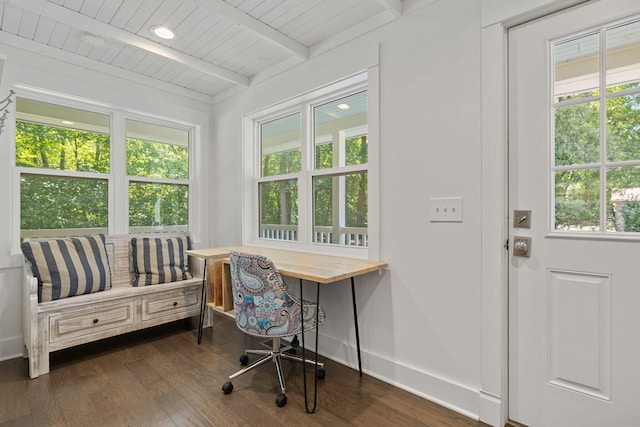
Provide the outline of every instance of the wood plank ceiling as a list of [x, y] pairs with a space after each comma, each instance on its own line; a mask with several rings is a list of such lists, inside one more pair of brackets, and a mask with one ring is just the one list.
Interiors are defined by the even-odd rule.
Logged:
[[[398, 18], [402, 12], [402, 0], [0, 0], [0, 53], [4, 44], [153, 86], [186, 94], [198, 98], [211, 100], [235, 87], [245, 87], [261, 75], [272, 74]], [[171, 40], [164, 40], [151, 33], [151, 26], [166, 25], [175, 31], [176, 37]], [[87, 43], [87, 34], [98, 36], [104, 43], [99, 46]]]

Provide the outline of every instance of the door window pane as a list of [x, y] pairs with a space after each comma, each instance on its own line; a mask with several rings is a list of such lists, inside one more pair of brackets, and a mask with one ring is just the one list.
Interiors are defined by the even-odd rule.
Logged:
[[[96, 232], [107, 233], [108, 221], [108, 180], [22, 174], [20, 181], [21, 202], [20, 209], [21, 237], [67, 236], [89, 234]], [[58, 230], [54, 233], [37, 233], [37, 230]]]
[[318, 106], [314, 108], [315, 168], [320, 169], [347, 166], [368, 163], [367, 114], [368, 105], [367, 92], [365, 91], [332, 101]]
[[368, 204], [367, 195], [367, 172], [356, 173], [333, 176], [317, 176], [313, 178], [314, 222], [313, 241], [317, 243], [328, 243], [355, 246], [368, 246], [367, 229], [368, 225], [367, 208]]
[[557, 43], [553, 45], [554, 67], [554, 86], [555, 102], [560, 102], [582, 97], [597, 96], [599, 92], [599, 34], [595, 33]]
[[588, 164], [599, 161], [600, 137], [599, 101], [555, 108], [555, 166], [562, 166]]
[[607, 171], [607, 204], [608, 222], [607, 226], [610, 231], [621, 232], [640, 232], [640, 167], [626, 167], [612, 168]]
[[569, 231], [600, 231], [600, 205], [599, 200], [600, 182], [598, 169], [589, 169], [558, 172], [555, 175], [555, 229]]
[[129, 232], [144, 232], [162, 229], [169, 229], [173, 231], [188, 231], [188, 216], [189, 196], [188, 185], [130, 182], [129, 187]]
[[606, 30], [607, 47], [606, 52], [606, 85], [609, 91], [616, 91], [636, 88], [640, 88], [640, 21], [637, 21]]
[[260, 124], [261, 173], [262, 177], [301, 172], [301, 117], [300, 112], [271, 121]]
[[260, 227], [259, 234], [261, 238], [280, 240], [298, 240], [298, 181], [294, 179], [258, 183], [259, 185], [260, 213]]
[[640, 159], [640, 93], [635, 93], [630, 95], [615, 97], [606, 100], [607, 124], [607, 156], [609, 161], [627, 161]]

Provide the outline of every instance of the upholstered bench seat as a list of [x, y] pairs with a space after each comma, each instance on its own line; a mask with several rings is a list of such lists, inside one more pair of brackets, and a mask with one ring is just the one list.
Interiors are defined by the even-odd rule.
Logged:
[[49, 353], [54, 351], [121, 334], [181, 319], [198, 316], [200, 312], [202, 278], [192, 276], [188, 258], [184, 253], [189, 247], [190, 238], [187, 233], [173, 233], [135, 236], [129, 235], [92, 236], [87, 238], [39, 240], [23, 244], [25, 259], [23, 297], [23, 333], [25, 345], [25, 357], [29, 357], [29, 374], [32, 379], [49, 372]]

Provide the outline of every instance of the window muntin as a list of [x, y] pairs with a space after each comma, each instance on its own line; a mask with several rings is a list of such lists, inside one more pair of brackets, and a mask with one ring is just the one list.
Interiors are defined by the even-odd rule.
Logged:
[[[141, 119], [128, 119], [120, 112], [98, 112], [19, 97], [16, 101], [16, 128], [15, 163], [20, 181], [20, 237], [53, 237], [88, 234], [95, 232], [145, 232], [157, 230], [188, 230], [190, 175], [189, 161], [190, 129], [170, 124], [149, 123]], [[111, 129], [124, 129], [124, 138], [116, 131]]]
[[636, 214], [640, 197], [640, 175], [637, 171], [640, 166], [640, 20], [599, 29], [591, 33], [552, 43], [553, 65], [553, 113], [554, 127], [552, 167], [553, 193], [553, 229], [557, 231], [615, 233], [635, 233], [640, 231], [640, 214]]

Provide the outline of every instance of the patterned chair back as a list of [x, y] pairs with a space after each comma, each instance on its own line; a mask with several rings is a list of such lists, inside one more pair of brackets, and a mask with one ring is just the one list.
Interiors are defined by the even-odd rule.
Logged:
[[[299, 334], [304, 326], [304, 331], [316, 328], [325, 322], [325, 312], [315, 304], [305, 302], [301, 303], [299, 299], [292, 295], [271, 260], [263, 255], [232, 251], [230, 255], [230, 267], [234, 305], [235, 318], [238, 328], [251, 335], [262, 337], [287, 337]], [[316, 326], [316, 310], [320, 310], [318, 322]], [[300, 319], [302, 309], [304, 320]]]

